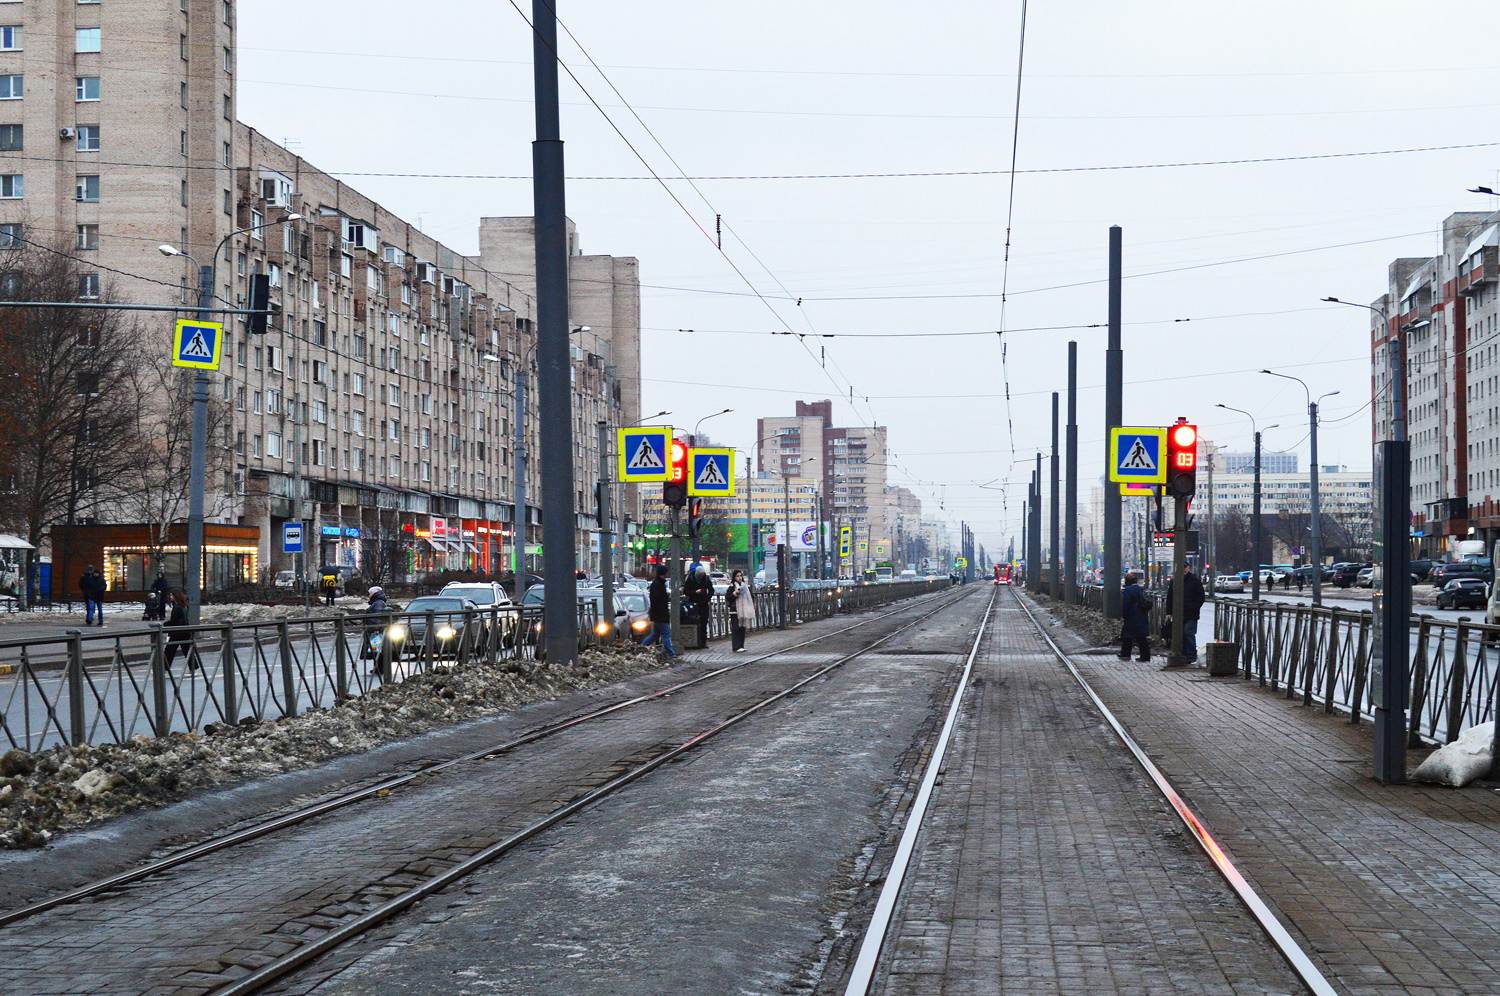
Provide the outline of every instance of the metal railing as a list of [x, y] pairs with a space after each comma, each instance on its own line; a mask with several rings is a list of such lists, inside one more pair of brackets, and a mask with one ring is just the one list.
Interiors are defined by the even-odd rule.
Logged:
[[[54, 637], [0, 641], [0, 659], [11, 671], [0, 679], [0, 737], [6, 745], [33, 751], [57, 744], [122, 743], [138, 735], [159, 736], [222, 724], [275, 719], [330, 706], [443, 665], [530, 660], [542, 657], [541, 606], [507, 607], [462, 611], [284, 618], [266, 622], [204, 624], [178, 627], [151, 626], [101, 635], [73, 629]], [[596, 642], [597, 605], [582, 601], [578, 621], [580, 650]]]
[[[1374, 648], [1373, 619], [1370, 611], [1222, 598], [1216, 603], [1214, 637], [1237, 644], [1244, 676], [1294, 699], [1300, 696], [1304, 705], [1321, 704], [1326, 712], [1345, 711], [1353, 724], [1374, 715], [1370, 670]], [[1463, 730], [1495, 717], [1497, 671], [1500, 667], [1500, 628], [1463, 618], [1452, 622], [1425, 615], [1412, 615], [1408, 632], [1410, 657], [1409, 746], [1454, 742]]]

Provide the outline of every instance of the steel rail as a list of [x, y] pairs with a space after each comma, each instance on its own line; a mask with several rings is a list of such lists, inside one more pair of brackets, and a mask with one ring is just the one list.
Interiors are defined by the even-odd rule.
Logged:
[[846, 996], [865, 996], [872, 982], [889, 927], [915, 848], [916, 840], [926, 815], [968, 685], [974, 662], [995, 604], [997, 591], [992, 590], [947, 713], [946, 719], [907, 819], [898, 847], [886, 875], [845, 991]]
[[[849, 632], [868, 624], [872, 620], [866, 619], [822, 635], [710, 671], [702, 675], [534, 730], [514, 739], [477, 750], [319, 802], [280, 817], [191, 846], [141, 866], [96, 881], [0, 915], [1, 928], [58, 907], [75, 903], [225, 849], [254, 840], [365, 800], [461, 764], [489, 758], [535, 742], [634, 705], [660, 698], [691, 686]], [[896, 603], [878, 619], [942, 598], [954, 589], [950, 589]], [[959, 600], [954, 596], [948, 604]]]
[[[817, 670], [811, 674], [610, 781], [503, 840], [488, 847], [437, 876], [397, 896], [311, 942], [288, 953], [236, 981], [210, 992], [209, 996], [249, 996], [297, 968], [382, 923], [425, 898], [444, 889], [509, 852], [521, 844], [636, 781], [660, 767], [826, 675], [846, 663], [860, 657], [930, 618], [930, 614], [926, 614]], [[947, 608], [960, 601], [967, 592], [961, 589], [961, 594], [942, 607]]]
[[1066, 653], [1059, 648], [1017, 592], [1016, 601], [1053, 652], [1064, 665], [1177, 814], [1217, 870], [1231, 887], [1293, 971], [1314, 996], [1340, 996], [1337, 992], [1276, 916], [1249, 884], [1199, 817], [1097, 694]]

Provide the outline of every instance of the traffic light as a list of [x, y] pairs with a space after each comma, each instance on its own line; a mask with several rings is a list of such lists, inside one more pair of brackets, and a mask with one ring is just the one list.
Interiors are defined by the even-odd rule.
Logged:
[[269, 307], [269, 273], [256, 273], [251, 276], [248, 309], [253, 312], [248, 317], [248, 333], [253, 334], [265, 334], [267, 330]]
[[699, 497], [689, 499], [688, 506], [689, 513], [688, 524], [688, 537], [693, 538], [697, 537], [702, 526], [701, 518], [703, 502], [703, 498]]
[[674, 438], [669, 445], [671, 475], [669, 480], [663, 484], [662, 500], [666, 505], [680, 509], [687, 501], [687, 475], [688, 453], [686, 445]]
[[1198, 437], [1196, 427], [1179, 418], [1178, 423], [1168, 428], [1168, 479], [1167, 484], [1169, 492], [1175, 496], [1188, 497], [1194, 495], [1196, 484], [1197, 447]]

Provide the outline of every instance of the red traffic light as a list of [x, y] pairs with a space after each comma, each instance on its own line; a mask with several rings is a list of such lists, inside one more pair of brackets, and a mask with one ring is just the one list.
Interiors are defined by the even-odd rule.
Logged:
[[685, 503], [687, 496], [688, 450], [685, 444], [673, 438], [669, 446], [670, 468], [670, 478], [663, 486], [663, 502], [670, 506], [679, 508]]
[[688, 452], [687, 447], [682, 443], [674, 439], [670, 445], [671, 482], [681, 482], [686, 480]]
[[1168, 489], [1173, 495], [1190, 496], [1194, 493], [1196, 485], [1197, 447], [1198, 436], [1196, 426], [1182, 420], [1168, 429], [1167, 457], [1168, 461]]

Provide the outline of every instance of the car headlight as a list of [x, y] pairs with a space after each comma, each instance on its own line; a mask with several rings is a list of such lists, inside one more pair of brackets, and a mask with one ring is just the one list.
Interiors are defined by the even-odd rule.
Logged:
[[456, 635], [456, 631], [452, 625], [444, 624], [437, 628], [436, 635], [439, 640], [446, 641], [453, 639]]
[[393, 641], [401, 641], [405, 639], [407, 635], [407, 630], [405, 626], [399, 623], [391, 625], [386, 632], [386, 636]]
[[612, 630], [612, 628], [609, 623], [602, 621], [596, 624], [595, 629], [596, 634], [600, 636], [608, 636]]
[[635, 621], [632, 625], [632, 629], [637, 632], [645, 632], [649, 627], [649, 621], [643, 619]]

